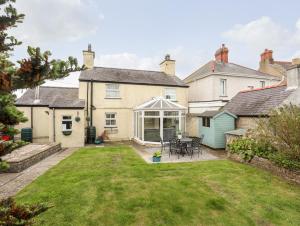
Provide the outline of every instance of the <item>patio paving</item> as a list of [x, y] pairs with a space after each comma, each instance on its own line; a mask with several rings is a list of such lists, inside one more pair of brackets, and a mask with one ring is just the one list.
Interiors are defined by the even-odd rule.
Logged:
[[[226, 159], [226, 152], [223, 150], [213, 150], [205, 146], [202, 146], [202, 155], [201, 153], [198, 157], [198, 153], [194, 154], [193, 157], [186, 155], [182, 156], [182, 155], [179, 156], [174, 154], [169, 156], [169, 147], [166, 147], [164, 152], [162, 153], [161, 162], [162, 163], [172, 163], [189, 162], [204, 161], [211, 160], [215, 160]], [[155, 151], [160, 151], [160, 146], [156, 147], [149, 147], [133, 143], [132, 142], [132, 146], [141, 157], [148, 163], [153, 163], [152, 161], [152, 157]]]

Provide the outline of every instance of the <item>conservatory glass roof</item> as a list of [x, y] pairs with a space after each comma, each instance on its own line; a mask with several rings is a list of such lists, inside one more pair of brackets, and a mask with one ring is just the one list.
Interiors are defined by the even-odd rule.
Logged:
[[153, 99], [142, 104], [136, 107], [135, 110], [186, 110], [187, 108], [183, 106], [173, 102], [170, 100], [166, 99], [162, 97], [154, 97]]

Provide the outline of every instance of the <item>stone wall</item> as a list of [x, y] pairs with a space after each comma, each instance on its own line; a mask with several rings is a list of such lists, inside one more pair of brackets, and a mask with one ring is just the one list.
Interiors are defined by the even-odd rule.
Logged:
[[270, 172], [287, 180], [295, 183], [300, 184], [300, 171], [293, 171], [280, 167], [276, 165], [270, 161], [266, 159], [262, 158], [256, 156], [249, 162], [244, 161], [240, 156], [236, 154], [232, 154], [228, 152], [228, 155], [229, 159], [239, 162], [254, 166], [259, 168], [264, 169]]

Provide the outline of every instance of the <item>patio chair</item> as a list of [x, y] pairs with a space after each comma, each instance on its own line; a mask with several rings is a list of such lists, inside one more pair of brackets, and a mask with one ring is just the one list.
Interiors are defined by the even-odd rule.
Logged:
[[203, 152], [201, 147], [204, 136], [203, 134], [200, 138], [198, 137], [193, 138], [192, 144], [193, 148], [193, 152], [194, 151], [198, 153], [198, 159], [200, 156], [200, 152], [202, 156]]
[[169, 158], [174, 152], [174, 154], [178, 154], [178, 159], [181, 152], [182, 149], [181, 148], [180, 140], [179, 140], [175, 138], [174, 138], [170, 140], [169, 143]]

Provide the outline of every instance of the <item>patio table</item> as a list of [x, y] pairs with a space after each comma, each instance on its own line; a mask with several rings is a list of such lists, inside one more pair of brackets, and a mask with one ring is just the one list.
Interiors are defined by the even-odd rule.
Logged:
[[[179, 139], [182, 144], [185, 143], [187, 144], [187, 146], [191, 144], [192, 140], [192, 138], [184, 137], [186, 138], [183, 138]], [[181, 145], [181, 153], [183, 157], [185, 153]]]

